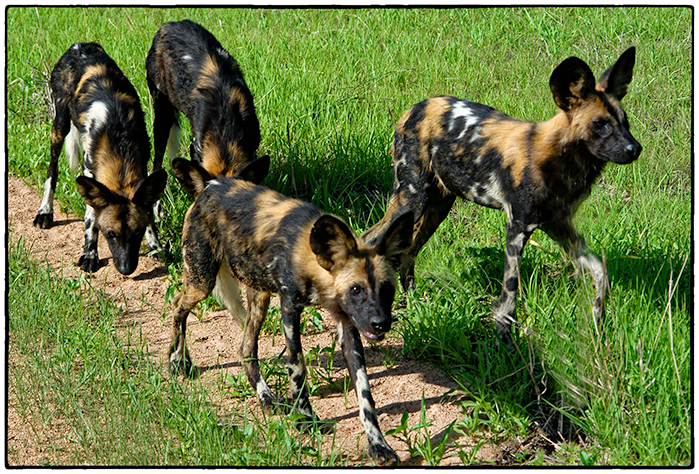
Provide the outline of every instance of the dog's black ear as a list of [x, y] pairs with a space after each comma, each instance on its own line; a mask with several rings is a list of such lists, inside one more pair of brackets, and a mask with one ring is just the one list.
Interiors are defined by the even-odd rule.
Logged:
[[79, 176], [76, 180], [77, 187], [86, 204], [94, 209], [98, 212], [116, 202], [122, 201], [126, 202], [126, 200], [115, 194], [104, 185], [93, 178], [85, 176]]
[[244, 166], [236, 172], [236, 176], [257, 185], [262, 184], [269, 171], [270, 163], [270, 159], [269, 155], [265, 155]]
[[377, 246], [377, 253], [380, 255], [385, 255], [396, 268], [400, 262], [400, 258], [404, 252], [408, 250], [412, 244], [414, 217], [412, 210], [403, 214], [392, 223]]
[[565, 111], [567, 111], [581, 104], [595, 88], [595, 81], [593, 73], [587, 64], [577, 57], [570, 57], [562, 62], [553, 72], [550, 79], [550, 87], [553, 94], [554, 100], [558, 107]]
[[172, 162], [171, 166], [175, 176], [186, 191], [196, 196], [203, 190], [209, 180], [214, 179], [201, 165], [195, 162], [181, 158], [175, 158]]
[[357, 249], [357, 244], [355, 236], [349, 227], [341, 220], [331, 215], [326, 214], [320, 217], [315, 223], [310, 235], [310, 243], [312, 251], [316, 254], [318, 263], [325, 269], [329, 271], [336, 265], [340, 265], [346, 261]]
[[612, 66], [603, 73], [598, 83], [597, 88], [600, 92], [604, 92], [620, 100], [626, 95], [628, 84], [631, 82], [633, 74], [633, 68], [635, 64], [635, 47], [629, 47]]
[[153, 209], [153, 204], [157, 201], [164, 190], [167, 183], [167, 171], [160, 169], [152, 173], [138, 185], [131, 201], [147, 209]]

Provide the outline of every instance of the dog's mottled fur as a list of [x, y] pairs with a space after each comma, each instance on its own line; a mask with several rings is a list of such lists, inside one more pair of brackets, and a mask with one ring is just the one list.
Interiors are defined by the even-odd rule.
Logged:
[[[330, 312], [337, 322], [338, 336], [359, 402], [359, 416], [365, 428], [371, 457], [381, 464], [396, 464], [399, 458], [386, 442], [379, 428], [366, 371], [360, 333], [369, 339], [380, 340], [391, 327], [391, 310], [397, 282], [396, 269], [400, 254], [411, 245], [412, 213], [397, 217], [373, 246], [368, 246], [341, 220], [320, 210], [311, 204], [287, 197], [265, 187], [254, 184], [262, 181], [269, 165], [269, 157], [263, 157], [243, 168], [236, 177], [207, 180], [197, 176], [201, 169], [180, 158], [181, 173], [192, 175], [185, 186], [199, 196], [186, 214], [182, 242], [184, 267], [183, 288], [173, 313], [173, 334], [169, 357], [171, 369], [191, 373], [192, 365], [185, 342], [187, 316], [196, 304], [214, 292], [239, 322], [244, 323], [244, 335], [241, 347], [242, 363], [264, 409], [269, 411], [280, 402], [271, 392], [261, 375], [257, 357], [257, 340], [273, 293], [280, 294], [281, 314], [288, 351], [288, 369], [293, 407], [308, 421], [315, 418], [305, 384], [306, 374], [300, 336], [300, 317], [305, 305], [321, 305]], [[248, 313], [244, 312], [239, 294], [238, 281], [247, 288]]]
[[43, 199], [33, 225], [46, 229], [53, 225], [53, 200], [58, 173], [58, 159], [65, 140], [67, 155], [74, 171], [78, 171], [80, 151], [85, 150], [82, 165], [83, 176], [77, 177], [77, 186], [87, 205], [85, 215], [85, 248], [77, 264], [86, 272], [95, 272], [100, 266], [97, 250], [98, 228], [107, 239], [116, 269], [127, 276], [137, 268], [141, 241], [145, 235], [150, 250], [162, 251], [153, 222], [152, 207], [165, 187], [167, 175], [162, 169], [148, 176], [147, 165], [150, 155], [150, 144], [139, 99], [135, 89], [111, 58], [96, 43], [75, 43], [56, 63], [51, 76], [51, 87], [55, 110], [55, 116], [51, 131], [50, 162], [44, 187]]
[[392, 150], [394, 174], [393, 191], [385, 216], [363, 236], [368, 243], [376, 241], [397, 217], [408, 211], [414, 211], [415, 221], [412, 246], [404, 256], [399, 270], [403, 287], [407, 289], [414, 284], [414, 261], [419, 251], [447, 215], [457, 196], [485, 206], [503, 210], [507, 215], [505, 269], [499, 306], [495, 310], [495, 323], [501, 338], [510, 344], [511, 324], [516, 321], [516, 302], [521, 257], [524, 246], [535, 229], [540, 228], [558, 242], [577, 264], [592, 275], [596, 288], [593, 312], [598, 319], [602, 314], [604, 298], [608, 284], [606, 268], [597, 256], [593, 254], [573, 224], [573, 217], [580, 204], [589, 196], [591, 189], [607, 162], [626, 164], [638, 158], [642, 148], [630, 133], [628, 120], [620, 102], [626, 93], [635, 61], [635, 51], [633, 47], [622, 54], [616, 63], [603, 74], [597, 83], [588, 65], [576, 57], [567, 58], [551, 74], [550, 87], [560, 112], [549, 121], [534, 123], [512, 118], [488, 106], [448, 96], [431, 98], [417, 104], [406, 112], [397, 124]]
[[253, 161], [260, 142], [260, 131], [252, 95], [245, 82], [238, 64], [221, 45], [212, 34], [200, 25], [189, 20], [179, 22], [163, 23], [155, 35], [146, 59], [146, 76], [154, 107], [154, 167], [160, 168], [166, 146], [172, 162], [177, 155], [179, 148], [179, 111], [185, 115], [191, 124], [192, 136], [190, 147], [191, 160], [199, 164], [212, 177], [233, 176], [239, 168]]

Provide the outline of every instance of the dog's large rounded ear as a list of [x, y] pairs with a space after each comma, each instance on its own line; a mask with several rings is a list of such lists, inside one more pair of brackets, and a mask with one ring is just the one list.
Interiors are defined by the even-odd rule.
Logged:
[[181, 158], [175, 158], [172, 162], [171, 166], [174, 174], [177, 179], [186, 191], [196, 196], [204, 189], [208, 181], [214, 178], [199, 164], [195, 162]]
[[380, 255], [385, 255], [395, 267], [400, 263], [400, 258], [404, 252], [408, 250], [412, 244], [414, 217], [412, 210], [402, 214], [402, 215], [392, 223], [377, 246], [377, 253]]
[[612, 66], [603, 73], [597, 85], [597, 90], [608, 94], [620, 100], [626, 95], [628, 84], [631, 82], [633, 74], [633, 68], [635, 64], [635, 47], [629, 47]]
[[587, 64], [577, 57], [570, 57], [562, 62], [553, 72], [550, 79], [550, 87], [553, 94], [554, 100], [558, 107], [565, 111], [567, 111], [581, 104], [595, 88], [595, 81], [593, 73]]
[[87, 205], [98, 211], [100, 211], [115, 202], [116, 195], [104, 185], [91, 177], [83, 176], [79, 176], [76, 180], [77, 188]]
[[145, 179], [139, 184], [133, 197], [132, 202], [147, 209], [151, 209], [164, 190], [167, 182], [167, 173], [163, 168], [154, 172]]
[[310, 235], [310, 242], [311, 248], [317, 258], [318, 263], [326, 270], [331, 271], [334, 266], [343, 264], [357, 249], [357, 244], [355, 236], [349, 227], [341, 220], [331, 215], [326, 214], [320, 217], [315, 223]]
[[265, 155], [244, 166], [236, 172], [236, 176], [257, 185], [261, 185], [269, 172], [270, 164], [270, 159], [269, 155]]

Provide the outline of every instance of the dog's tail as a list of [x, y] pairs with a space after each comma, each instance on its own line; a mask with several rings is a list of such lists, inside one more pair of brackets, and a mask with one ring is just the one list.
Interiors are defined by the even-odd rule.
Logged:
[[217, 275], [216, 281], [213, 293], [218, 300], [225, 306], [236, 321], [237, 321], [241, 328], [245, 326], [247, 315], [244, 309], [238, 284], [227, 267], [227, 264], [223, 263]]
[[81, 155], [80, 132], [71, 121], [71, 129], [65, 139], [65, 152], [69, 160], [70, 169], [75, 175], [80, 171], [81, 159]]

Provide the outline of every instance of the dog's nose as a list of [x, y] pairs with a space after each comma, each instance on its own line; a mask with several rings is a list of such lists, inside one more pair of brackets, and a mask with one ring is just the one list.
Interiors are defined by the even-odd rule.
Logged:
[[629, 143], [631, 144], [627, 145], [626, 150], [627, 154], [632, 156], [635, 158], [639, 156], [642, 150], [642, 146], [637, 142], [634, 143]]
[[377, 333], [385, 333], [389, 331], [391, 327], [391, 321], [392, 320], [389, 319], [385, 320], [375, 320], [371, 322], [372, 327], [376, 334]]

